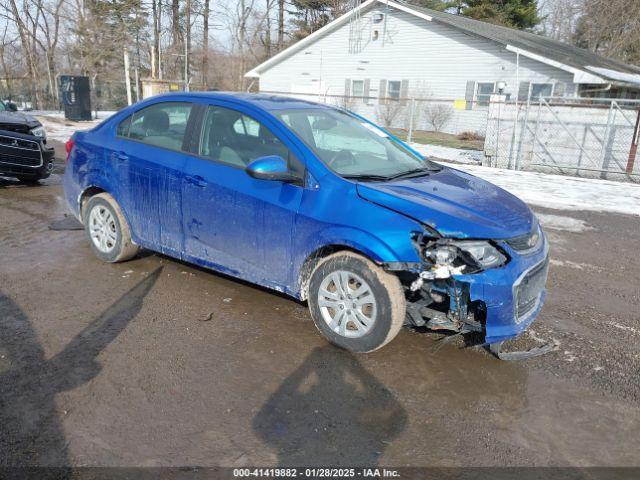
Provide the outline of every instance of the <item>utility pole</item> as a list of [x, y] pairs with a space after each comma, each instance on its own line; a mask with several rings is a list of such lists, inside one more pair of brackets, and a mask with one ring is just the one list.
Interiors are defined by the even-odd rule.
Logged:
[[188, 67], [189, 63], [188, 52], [188, 45], [186, 41], [185, 44], [184, 65], [184, 91], [187, 92], [189, 91], [189, 71]]
[[128, 105], [132, 105], [131, 84], [130, 79], [130, 75], [129, 54], [126, 46], [124, 49], [124, 59], [125, 81], [127, 95], [127, 99]]
[[184, 74], [184, 80], [185, 84], [184, 91], [187, 92], [189, 91], [189, 54], [191, 39], [191, 0], [186, 0], [186, 18], [185, 39]]

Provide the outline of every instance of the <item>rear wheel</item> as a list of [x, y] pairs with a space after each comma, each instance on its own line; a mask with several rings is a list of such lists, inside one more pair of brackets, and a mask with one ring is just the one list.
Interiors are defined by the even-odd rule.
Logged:
[[396, 336], [404, 322], [406, 306], [404, 291], [397, 277], [387, 272], [363, 256], [350, 252], [339, 252], [325, 258], [315, 269], [310, 278], [308, 299], [310, 312], [316, 326], [329, 341], [343, 348], [356, 352], [370, 352], [383, 346]]
[[112, 196], [106, 193], [101, 193], [90, 198], [83, 212], [85, 231], [89, 239], [91, 247], [97, 257], [106, 262], [113, 263], [125, 261], [134, 257], [139, 252], [139, 247], [133, 243], [128, 225], [120, 208]]

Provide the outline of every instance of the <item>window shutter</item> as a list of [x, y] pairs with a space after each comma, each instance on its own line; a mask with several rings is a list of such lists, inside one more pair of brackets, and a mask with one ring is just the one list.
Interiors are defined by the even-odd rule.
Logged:
[[554, 85], [552, 95], [555, 97], [561, 97], [565, 96], [566, 88], [566, 84], [563, 82], [559, 82]]
[[387, 96], [387, 81], [385, 80], [380, 80], [379, 89], [379, 98], [382, 99], [386, 98]]
[[347, 78], [345, 80], [345, 84], [344, 95], [345, 97], [349, 97], [350, 95], [351, 79]]
[[465, 96], [466, 106], [466, 110], [471, 110], [473, 107], [473, 103], [475, 94], [476, 86], [476, 82], [474, 81], [467, 81], [466, 85]]
[[364, 84], [363, 99], [363, 103], [367, 103], [370, 95], [370, 79], [365, 79]]
[[400, 99], [406, 101], [407, 97], [408, 99], [408, 94], [409, 80], [403, 80], [401, 81], [400, 94]]
[[518, 101], [522, 102], [526, 102], [529, 98], [530, 88], [530, 83], [532, 82], [520, 82], [519, 86], [518, 95]]

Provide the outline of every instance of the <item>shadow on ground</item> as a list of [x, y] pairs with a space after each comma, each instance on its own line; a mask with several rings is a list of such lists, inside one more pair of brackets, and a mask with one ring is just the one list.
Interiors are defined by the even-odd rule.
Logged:
[[372, 375], [365, 370], [354, 355], [331, 346], [315, 348], [301, 365], [281, 385], [263, 406], [252, 422], [254, 429], [261, 438], [277, 451], [279, 466], [317, 465], [328, 466], [376, 466], [386, 446], [403, 431], [407, 423], [407, 414], [391, 392]]
[[119, 335], [140, 310], [144, 299], [153, 287], [160, 275], [162, 266], [140, 282], [82, 330], [64, 349], [50, 359], [46, 358], [35, 331], [28, 318], [10, 298], [0, 292], [0, 413], [0, 467], [15, 466], [69, 466], [67, 445], [55, 405], [54, 398], [57, 393], [77, 387], [93, 379], [102, 368], [95, 358]]

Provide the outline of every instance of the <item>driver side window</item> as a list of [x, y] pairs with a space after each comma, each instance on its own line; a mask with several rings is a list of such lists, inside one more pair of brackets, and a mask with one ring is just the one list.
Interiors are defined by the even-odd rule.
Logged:
[[217, 106], [209, 106], [203, 128], [199, 152], [201, 156], [226, 164], [237, 167], [244, 168], [255, 159], [270, 155], [277, 155], [288, 161], [291, 171], [301, 175], [304, 170], [301, 163], [290, 151], [266, 126], [254, 119], [235, 110]]

